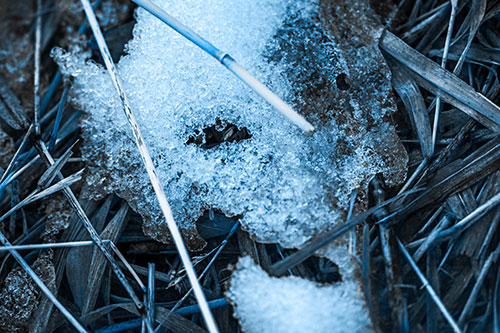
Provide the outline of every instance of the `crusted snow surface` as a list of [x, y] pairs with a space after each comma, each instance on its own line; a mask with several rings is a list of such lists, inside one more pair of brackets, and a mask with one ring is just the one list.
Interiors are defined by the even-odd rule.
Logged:
[[355, 281], [340, 282], [334, 285], [321, 286], [308, 280], [293, 276], [279, 278], [271, 277], [252, 261], [251, 257], [245, 257], [240, 259], [237, 270], [232, 274], [231, 285], [227, 295], [235, 308], [235, 315], [239, 320], [244, 331], [248, 333], [273, 332], [301, 333], [310, 332], [370, 332], [370, 323], [358, 285]]
[[[344, 215], [353, 190], [366, 187], [368, 179], [378, 172], [391, 173], [394, 148], [384, 135], [394, 129], [382, 119], [394, 108], [385, 94], [377, 95], [378, 100], [356, 101], [350, 97], [355, 93], [343, 92], [343, 105], [332, 99], [323, 104], [315, 103], [323, 96], [320, 89], [316, 100], [304, 98], [305, 94], [325, 85], [334, 96], [339, 91], [334, 78], [341, 72], [347, 72], [346, 61], [339, 52], [340, 46], [318, 33], [317, 4], [312, 1], [274, 0], [193, 0], [189, 1], [155, 0], [156, 3], [233, 57], [280, 96], [294, 105], [318, 130], [312, 135], [305, 134], [291, 124], [216, 61], [141, 8], [137, 10], [134, 37], [126, 47], [127, 53], [118, 63], [118, 70], [172, 207], [175, 219], [183, 231], [188, 244], [193, 250], [205, 244], [197, 234], [194, 223], [204, 210], [214, 208], [229, 216], [243, 215], [241, 223], [258, 241], [281, 243], [284, 247], [298, 247], [315, 235], [331, 227]], [[144, 217], [144, 233], [158, 240], [168, 242], [170, 237], [143, 167], [115, 90], [108, 75], [101, 65], [86, 60], [86, 54], [71, 54], [56, 48], [53, 54], [65, 74], [73, 77], [73, 100], [89, 114], [82, 124], [84, 141], [83, 156], [88, 161], [88, 174], [86, 180], [95, 196], [103, 195], [113, 191], [128, 200], [132, 207]], [[251, 138], [237, 142], [225, 142], [211, 149], [187, 142], [211, 125], [222, 131], [229, 123], [247, 129]], [[310, 57], [309, 63], [318, 65], [323, 74], [295, 80], [291, 72], [313, 73], [301, 65], [293, 45], [284, 45], [279, 36], [287, 18], [293, 18], [286, 30], [294, 40], [303, 42], [298, 56]], [[359, 64], [360, 80], [366, 81], [366, 70], [373, 61], [370, 48], [359, 48], [356, 57], [367, 57], [367, 65]], [[338, 107], [347, 105], [349, 113], [344, 115]], [[303, 22], [309, 22], [309, 28], [302, 30]], [[387, 156], [382, 157], [378, 152], [381, 148]], [[362, 108], [368, 102], [371, 109]]]

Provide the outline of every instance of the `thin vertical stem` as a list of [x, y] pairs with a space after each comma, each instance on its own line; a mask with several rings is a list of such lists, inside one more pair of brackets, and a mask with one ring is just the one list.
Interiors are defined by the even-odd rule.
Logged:
[[42, 12], [42, 0], [37, 0], [36, 28], [35, 33], [35, 39], [34, 62], [34, 118], [35, 132], [38, 136], [40, 133], [40, 126], [39, 122], [40, 118], [40, 64], [41, 42]]
[[[454, 23], [458, 7], [458, 0], [451, 0], [451, 12], [450, 17], [447, 34], [444, 47], [441, 65], [441, 67], [446, 68], [447, 58], [448, 56], [451, 37], [453, 30]], [[432, 155], [434, 154], [435, 146], [437, 138], [437, 134], [439, 122], [439, 118], [441, 107], [441, 99], [439, 94], [436, 99], [435, 112], [432, 135], [431, 148]]]
[[[355, 256], [356, 254], [356, 231], [354, 227], [353, 229], [349, 231], [349, 252], [350, 254]], [[353, 213], [355, 201], [356, 199], [357, 193], [354, 189], [351, 194], [350, 203], [349, 209], [347, 217], [347, 220], [351, 219]]]
[[85, 12], [89, 23], [100, 50], [101, 55], [122, 103], [123, 110], [132, 129], [133, 135], [147, 172], [158, 200], [159, 204], [180, 256], [200, 307], [201, 311], [209, 332], [213, 333], [218, 332], [217, 326], [208, 305], [203, 291], [200, 285], [180, 232], [175, 220], [162, 185], [139, 127], [135, 116], [132, 111], [124, 89], [113, 62], [109, 51], [89, 0], [81, 0]]
[[148, 266], [148, 286], [147, 305], [148, 303], [147, 310], [147, 314], [148, 320], [150, 323], [151, 327], [154, 327], [155, 319], [155, 264], [153, 263], [149, 263]]
[[51, 134], [51, 136], [48, 149], [52, 153], [54, 150], [57, 139], [59, 129], [65, 104], [67, 97], [68, 92], [70, 88], [70, 84], [68, 83], [67, 82], [64, 89], [59, 103], [53, 130]]
[[500, 324], [499, 320], [498, 297], [500, 290], [500, 270], [499, 268], [497, 275], [494, 291], [493, 300], [493, 328], [494, 333], [500, 333]]

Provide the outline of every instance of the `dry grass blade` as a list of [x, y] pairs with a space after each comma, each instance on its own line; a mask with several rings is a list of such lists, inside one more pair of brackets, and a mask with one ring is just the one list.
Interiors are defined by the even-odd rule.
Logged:
[[155, 319], [155, 264], [153, 263], [149, 263], [148, 266], [148, 283], [147, 304], [148, 304], [147, 309], [147, 319], [150, 323], [151, 326], [154, 327]]
[[54, 193], [65, 189], [79, 181], [82, 177], [83, 169], [76, 173], [61, 180], [55, 184], [39, 192], [35, 192], [31, 194], [23, 200], [13, 207], [6, 213], [0, 217], [0, 222], [4, 220], [11, 215], [21, 208], [43, 198]]
[[[212, 258], [200, 275], [199, 277], [200, 281], [210, 269], [228, 242], [228, 241], [236, 232], [239, 226], [239, 220], [233, 226], [228, 234], [221, 243], [218, 247], [217, 250]], [[169, 312], [165, 318], [164, 321], [168, 320], [169, 316], [175, 312], [191, 294], [193, 290], [191, 287], [186, 294], [169, 310]], [[160, 324], [156, 331], [163, 325]]]
[[314, 254], [318, 250], [343, 235], [352, 228], [366, 220], [371, 215], [363, 212], [362, 214], [355, 216], [350, 220], [340, 224], [328, 231], [312, 240], [307, 244], [296, 252], [290, 255], [284, 259], [273, 264], [270, 269], [272, 275], [278, 276], [284, 274], [291, 268], [299, 264]]
[[67, 82], [64, 89], [58, 105], [56, 117], [50, 139], [49, 144], [49, 151], [53, 151], [55, 147], [58, 135], [59, 128], [61, 123], [62, 117], [63, 112], [68, 93], [71, 87], [72, 86], [68, 83]]
[[[439, 275], [436, 262], [437, 260], [436, 250], [433, 248], [429, 250], [427, 257], [426, 264], [427, 273], [432, 287], [439, 293]], [[438, 324], [437, 320], [438, 315], [436, 311], [436, 307], [432, 298], [430, 295], [427, 295], [426, 302], [426, 323], [428, 332], [436, 332], [438, 329]]]
[[499, 297], [498, 297], [500, 290], [500, 269], [498, 269], [494, 292], [493, 301], [494, 306], [493, 307], [493, 324], [494, 332], [496, 333], [500, 332], [500, 311]]
[[430, 233], [424, 240], [424, 241], [420, 246], [415, 252], [413, 256], [413, 259], [418, 263], [422, 257], [432, 244], [438, 236], [441, 231], [446, 228], [451, 221], [448, 217], [449, 216], [444, 216], [438, 224]]
[[[16, 250], [11, 249], [9, 252], [16, 260], [19, 264], [29, 275], [42, 291], [61, 312], [68, 320], [74, 327], [78, 332], [88, 332], [68, 310], [53, 294], [50, 290], [45, 284], [36, 274], [33, 270], [23, 258]], [[13, 246], [1, 232], [0, 231], [0, 242], [5, 246]]]
[[488, 6], [487, 11], [483, 20], [483, 22], [492, 18], [499, 13], [500, 13], [500, 3], [493, 1], [488, 4]]
[[[175, 313], [170, 316], [170, 320], [163, 323], [163, 328], [169, 331], [179, 333], [184, 333], [197, 332], [202, 333], [207, 331], [189, 320]], [[125, 303], [116, 303], [102, 307], [91, 312], [80, 318], [84, 322], [93, 322], [115, 310], [119, 309], [123, 309], [133, 314], [138, 315], [137, 311], [131, 304]], [[156, 320], [158, 322], [166, 317], [168, 310], [157, 305], [156, 309], [158, 313]], [[108, 332], [110, 331], [106, 328], [96, 330], [96, 332]]]
[[82, 176], [84, 169], [83, 169], [67, 177], [60, 180], [53, 185], [39, 192], [35, 193], [31, 195], [22, 202], [18, 204], [20, 207], [13, 207], [18, 209], [23, 206], [30, 204], [47, 196], [69, 187], [82, 179]]
[[[457, 249], [457, 253], [461, 253], [473, 258], [479, 258], [480, 263], [484, 262], [488, 254], [485, 250], [489, 247], [493, 231], [492, 228], [500, 217], [497, 210], [491, 208], [488, 213], [481, 215], [476, 222], [464, 231], [463, 235], [461, 235], [461, 243]], [[486, 178], [479, 194], [476, 196], [470, 188], [459, 193], [460, 198], [464, 203], [465, 209], [461, 215], [458, 215], [461, 219], [476, 209], [500, 191], [500, 173], [496, 172]]]
[[454, 24], [459, 7], [458, 6], [458, 0], [450, 0], [451, 6], [451, 11], [450, 16], [447, 33], [446, 35], [444, 47], [443, 52], [441, 67], [444, 69], [446, 69], [447, 58], [448, 56], [451, 39], [452, 31], [453, 33]]
[[[409, 15], [409, 20], [411, 24], [415, 24], [418, 20], [417, 16], [422, 6], [422, 0], [416, 0]], [[400, 2], [399, 7], [401, 7], [406, 2], [405, 0]], [[421, 20], [425, 19], [426, 17], [424, 18], [420, 17]], [[431, 12], [429, 15], [432, 14]]]
[[413, 186], [415, 181], [417, 180], [420, 175], [425, 169], [425, 168], [428, 164], [428, 160], [427, 159], [423, 159], [421, 163], [418, 166], [413, 173], [407, 180], [403, 187], [399, 190], [398, 194], [401, 194], [405, 192]]
[[467, 137], [470, 131], [476, 127], [476, 123], [473, 119], [469, 119], [460, 129], [456, 136], [452, 140], [445, 148], [440, 151], [437, 157], [433, 160], [424, 174], [434, 174], [434, 172], [444, 166], [448, 161], [449, 156], [460, 147]]
[[[64, 267], [64, 275], [68, 283], [70, 292], [76, 306], [82, 310], [86, 296], [86, 288], [89, 278], [90, 265], [89, 258], [92, 258], [94, 247], [86, 247], [84, 248], [71, 248], [59, 252], [61, 258], [65, 257], [65, 264], [61, 262], [60, 266]], [[104, 228], [107, 217], [108, 217], [113, 197], [109, 196], [98, 209], [93, 205], [87, 205], [86, 211], [96, 231], [100, 234]], [[85, 241], [90, 239], [84, 227], [75, 219], [69, 222], [73, 223], [68, 230], [67, 237], [63, 238], [68, 241]], [[110, 242], [106, 242], [106, 245], [110, 246]], [[60, 274], [62, 275], [62, 270]]]
[[54, 179], [67, 162], [72, 155], [72, 149], [76, 143], [76, 141], [60, 158], [43, 173], [38, 182], [38, 189], [44, 189], [51, 184]]
[[[197, 333], [202, 333], [207, 332], [197, 325], [188, 320], [181, 316], [175, 313], [170, 313], [169, 310], [162, 307], [157, 307], [156, 312], [157, 310], [157, 317], [156, 321], [161, 322], [162, 327], [165, 329], [180, 333], [188, 333], [192, 332], [194, 333], [199, 332]], [[168, 316], [169, 320], [165, 320]]]
[[455, 99], [464, 105], [468, 106], [469, 110], [461, 109], [466, 112], [473, 118], [487, 127], [494, 131], [500, 131], [500, 108], [493, 103], [483, 95], [477, 92], [470, 86], [454, 75], [441, 67], [437, 64], [413, 49], [396, 36], [389, 31], [385, 31], [380, 41], [380, 47], [386, 52], [419, 76], [437, 88]]
[[445, 30], [447, 25], [446, 22], [450, 14], [450, 9], [449, 2], [445, 2], [441, 7], [436, 7], [437, 15], [436, 16], [427, 29], [423, 31], [423, 35], [419, 38], [415, 49], [424, 54], [426, 54], [431, 45], [433, 45], [436, 40], [441, 33]]
[[39, 156], [36, 156], [27, 163], [21, 167], [16, 171], [9, 174], [6, 178], [3, 183], [0, 184], [1, 187], [4, 187], [10, 184], [16, 180], [21, 175], [26, 171], [40, 159]]
[[466, 158], [457, 160], [438, 172], [429, 182], [428, 188], [424, 191], [415, 199], [405, 207], [401, 213], [403, 215], [409, 214], [418, 210], [428, 205], [435, 205], [440, 203], [448, 196], [475, 183], [480, 178], [490, 174], [495, 171], [500, 167], [500, 137], [493, 139], [478, 149]]
[[[499, 49], [497, 48], [485, 46], [473, 43], [470, 47], [465, 58], [467, 61], [481, 63], [487, 63], [496, 65], [500, 65], [500, 58]], [[460, 52], [465, 46], [465, 42], [458, 42], [451, 46], [449, 51], [448, 58], [452, 60], [458, 60], [460, 56]], [[443, 56], [443, 50], [437, 49], [433, 49], [429, 52], [429, 56], [434, 57], [434, 56], [441, 57]]]
[[22, 140], [21, 143], [16, 151], [13, 156], [7, 168], [3, 173], [0, 180], [0, 184], [4, 182], [6, 178], [10, 175], [16, 165], [16, 161], [19, 156], [21, 153], [25, 148], [27, 143], [28, 143], [29, 137], [34, 126], [30, 126], [27, 131]]
[[83, 316], [79, 318], [81, 322], [85, 323], [86, 324], [91, 323], [96, 321], [100, 318], [104, 316], [117, 309], [121, 309], [124, 304], [119, 303], [115, 303], [113, 304], [107, 305], [90, 312]]
[[[447, 34], [446, 36], [441, 65], [442, 69], [446, 69], [446, 64], [448, 56], [449, 49], [451, 37], [455, 20], [457, 14], [458, 6], [457, 0], [451, 0], [451, 12], [450, 17]], [[435, 112], [432, 134], [431, 149], [432, 153], [434, 152], [437, 138], [438, 127], [439, 123], [439, 117], [441, 109], [441, 99], [439, 94], [436, 99]]]
[[500, 222], [500, 214], [495, 214], [495, 215], [490, 225], [487, 233], [481, 245], [481, 247], [478, 252], [479, 257], [482, 258], [485, 254], [486, 249], [491, 242], [494, 234], [497, 229], [498, 225]]
[[[58, 248], [67, 247], [69, 248], [90, 246], [94, 244], [92, 241], [77, 241], [73, 242], [63, 242], [53, 243], [31, 244], [17, 245], [5, 246], [0, 248], [0, 252], [4, 251], [17, 250], [24, 250], [41, 249]], [[103, 240], [104, 243], [108, 243], [110, 240]]]
[[146, 289], [144, 285], [138, 276], [136, 272], [132, 266], [126, 259], [120, 251], [119, 251], [114, 242], [110, 242], [109, 245], [115, 254], [117, 255], [121, 262], [124, 266], [126, 268], [136, 281], [142, 290]]
[[459, 221], [451, 227], [447, 229], [438, 231], [437, 234], [430, 236], [413, 242], [408, 246], [412, 246], [411, 247], [425, 244], [424, 248], [432, 245], [437, 239], [448, 237], [453, 235], [464, 231], [471, 227], [479, 218], [495, 208], [496, 206], [500, 204], [500, 193], [497, 194]]
[[[175, 221], [162, 184], [159, 178], [147, 147], [142, 135], [136, 119], [131, 109], [120, 79], [101, 31], [93, 10], [88, 0], [81, 0], [86, 15], [97, 42], [101, 55], [122, 103], [123, 110], [132, 129], [133, 135], [144, 164], [160, 206], [185, 268], [194, 291], [195, 295], [202, 310], [203, 317], [210, 332], [218, 332], [217, 326], [206, 300], [204, 293], [199, 283], [188, 253], [178, 227]], [[153, 330], [149, 326], [148, 329]]]
[[278, 276], [283, 274], [293, 267], [304, 261], [311, 256], [318, 250], [344, 234], [352, 228], [366, 220], [370, 216], [391, 204], [400, 200], [406, 196], [417, 191], [410, 191], [405, 193], [404, 193], [387, 200], [370, 209], [353, 217], [349, 220], [343, 223], [338, 224], [330, 230], [314, 238], [296, 252], [282, 260], [275, 263], [270, 267], [271, 274]]
[[[407, 314], [404, 308], [405, 301], [400, 288], [397, 288], [400, 278], [397, 273], [391, 247], [392, 240], [390, 231], [385, 223], [378, 224], [380, 244], [382, 251], [385, 269], [387, 291], [389, 298], [389, 302], [392, 314], [393, 325], [399, 332], [407, 332], [409, 327]], [[383, 202], [385, 194], [379, 179], [375, 178], [371, 183], [373, 199], [376, 205]], [[374, 217], [377, 219], [383, 219], [389, 214], [388, 210], [383, 208], [379, 211], [374, 213]]]
[[473, 0], [471, 6], [471, 10], [469, 14], [471, 16], [470, 21], [469, 32], [466, 46], [461, 54], [453, 72], [456, 74], [460, 72], [466, 58], [466, 56], [474, 38], [481, 24], [486, 12], [486, 8], [487, 2], [486, 0]]
[[401, 70], [401, 66], [396, 63], [391, 64], [392, 80], [393, 87], [396, 91], [404, 103], [410, 119], [419, 140], [422, 153], [425, 158], [429, 158], [432, 156], [431, 127], [424, 99], [416, 83]]
[[7, 81], [4, 76], [0, 72], [0, 118], [6, 122], [12, 129], [20, 130], [28, 127], [29, 125], [28, 121], [24, 113], [21, 103], [15, 94], [11, 90], [8, 85]]
[[396, 240], [398, 243], [400, 249], [404, 256], [408, 261], [422, 283], [424, 287], [432, 298], [432, 299], [436, 304], [452, 328], [455, 333], [461, 332], [461, 330], [449, 312], [446, 308], [441, 300], [437, 295], [417, 265], [413, 260], [408, 252], [402, 243], [397, 238]]
[[[84, 315], [93, 309], [97, 300], [101, 285], [104, 275], [107, 262], [105, 256], [100, 252], [98, 248], [94, 248], [88, 276], [89, 277], [86, 289], [82, 310], [82, 315]], [[119, 210], [100, 235], [101, 239], [107, 239], [115, 243], [126, 225], [129, 210], [127, 202], [123, 202]]]
[[438, 217], [442, 212], [444, 208], [443, 205], [436, 210], [425, 224], [418, 232], [417, 235], [420, 235], [426, 232], [426, 231]]
[[[175, 313], [170, 314], [169, 320], [165, 320], [168, 315], [169, 310], [157, 305], [156, 310], [157, 313], [156, 318], [156, 322], [161, 323], [163, 329], [178, 333], [205, 333], [208, 332], [189, 320]], [[121, 308], [133, 314], [138, 315], [137, 309], [128, 303], [117, 303], [98, 309], [82, 318], [85, 322], [91, 322], [104, 315], [116, 309]], [[105, 328], [101, 330], [96, 330], [96, 332], [108, 332]]]
[[362, 270], [361, 274], [362, 282], [364, 290], [365, 297], [369, 313], [374, 314], [374, 309], [372, 297], [372, 283], [370, 275], [372, 271], [371, 270], [371, 262], [370, 239], [370, 229], [369, 225], [365, 223], [363, 226], [362, 263]]
[[476, 301], [477, 296], [483, 284], [487, 274], [492, 264], [497, 261], [500, 254], [500, 243], [495, 250], [490, 255], [484, 264], [482, 268], [471, 292], [463, 309], [459, 318], [459, 324], [463, 325], [474, 305]]
[[475, 120], [487, 127], [486, 123], [491, 125], [489, 128], [495, 132], [499, 132], [498, 131], [497, 125], [493, 123], [486, 117], [479, 113], [477, 113], [475, 109], [451, 95], [441, 90], [436, 86], [426, 79], [416, 73], [412, 71], [408, 71], [408, 75], [412, 77], [415, 82], [420, 86], [432, 94], [439, 95], [441, 101], [450, 104], [459, 110], [466, 114], [470, 116]]
[[[128, 282], [122, 271], [121, 271], [111, 253], [106, 248], [101, 238], [100, 238], [74, 194], [69, 187], [65, 187], [63, 192], [72, 208], [88, 232], [91, 238], [105, 256], [109, 262], [113, 271], [116, 275], [139, 311], [144, 314], [144, 307]], [[33, 142], [36, 150], [44, 161], [49, 166], [55, 164], [54, 160], [48, 151], [44, 142], [34, 138]], [[58, 178], [62, 178], [62, 174], [58, 174]]]
[[[161, 272], [157, 271], [153, 272], [155, 273], [155, 279], [162, 282], [168, 283], [172, 282], [171, 279], [168, 274]], [[149, 272], [148, 269], [134, 264], [130, 264], [131, 268], [140, 275], [146, 277], [148, 277]], [[125, 264], [121, 264], [119, 265], [125, 268], [126, 268]]]
[[42, 0], [37, 0], [37, 12], [36, 16], [35, 37], [34, 64], [34, 129], [36, 134], [39, 135], [40, 133], [40, 59], [41, 55], [42, 23]]
[[453, 234], [457, 232], [461, 232], [466, 229], [471, 227], [471, 226], [477, 219], [496, 207], [496, 206], [500, 204], [500, 192], [493, 196], [493, 197], [473, 211], [468, 215], [451, 227], [439, 233], [439, 237], [446, 237]]
[[403, 34], [401, 35], [402, 39], [409, 43], [415, 42], [418, 38], [422, 36], [422, 33], [428, 29], [430, 25], [432, 25], [436, 20], [440, 18], [447, 9], [447, 5], [446, 3], [438, 7], [432, 14], [425, 18], [421, 20], [421, 22], [417, 24], [412, 28]]

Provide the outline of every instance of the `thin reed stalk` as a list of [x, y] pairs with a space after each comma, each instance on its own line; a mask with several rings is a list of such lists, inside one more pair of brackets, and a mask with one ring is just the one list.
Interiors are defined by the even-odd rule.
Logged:
[[[210, 333], [218, 332], [217, 326], [206, 300], [204, 293], [199, 283], [191, 261], [178, 227], [175, 221], [162, 184], [159, 178], [147, 147], [144, 140], [136, 119], [132, 111], [116, 69], [113, 62], [108, 48], [101, 31], [93, 10], [88, 0], [81, 0], [84, 10], [109, 74], [121, 100], [124, 112], [131, 127], [135, 141], [144, 163], [147, 172], [158, 200], [159, 204], [177, 248], [198, 302], [202, 311], [203, 317]], [[147, 328], [152, 331], [152, 327]]]

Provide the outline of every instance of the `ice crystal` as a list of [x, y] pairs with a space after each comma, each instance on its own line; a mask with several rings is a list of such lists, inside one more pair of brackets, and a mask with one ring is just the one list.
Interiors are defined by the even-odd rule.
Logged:
[[[395, 109], [390, 95], [389, 74], [378, 51], [373, 34], [367, 33], [368, 42], [351, 36], [349, 31], [341, 35], [324, 22], [323, 6], [309, 1], [275, 0], [182, 1], [158, 0], [154, 1], [234, 58], [286, 100], [293, 104], [318, 130], [312, 135], [303, 134], [218, 63], [143, 9], [137, 10], [134, 37], [125, 48], [127, 52], [118, 63], [118, 70], [174, 212], [174, 216], [191, 248], [200, 248], [204, 244], [196, 231], [194, 222], [208, 209], [213, 208], [229, 216], [242, 215], [241, 225], [260, 241], [281, 243], [285, 247], [299, 246], [315, 235], [333, 226], [345, 213], [351, 192], [357, 190], [361, 201], [369, 179], [377, 173], [383, 173], [390, 184], [400, 182], [405, 174], [405, 157], [387, 117]], [[131, 206], [144, 217], [144, 233], [158, 240], [169, 242], [169, 231], [161, 216], [147, 176], [143, 168], [115, 90], [108, 75], [102, 67], [79, 56], [56, 49], [53, 53], [65, 74], [74, 77], [73, 98], [89, 115], [82, 123], [84, 139], [83, 156], [88, 164], [87, 182], [96, 197], [114, 191], [130, 202]], [[207, 128], [223, 134], [229, 128], [248, 131], [240, 140], [225, 140], [216, 146], [208, 145]]]

